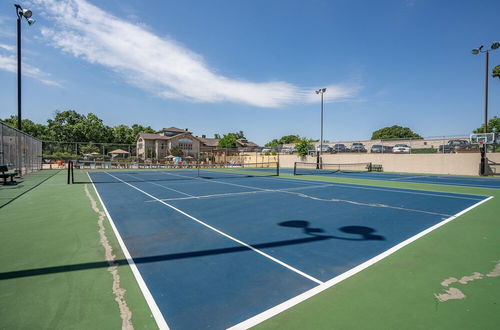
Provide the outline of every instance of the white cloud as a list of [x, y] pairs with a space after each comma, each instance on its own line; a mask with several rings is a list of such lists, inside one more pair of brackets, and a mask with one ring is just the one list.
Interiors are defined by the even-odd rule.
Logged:
[[0, 48], [8, 51], [9, 52], [14, 52], [15, 48], [14, 46], [4, 44], [0, 44]]
[[[59, 83], [50, 79], [50, 75], [37, 68], [32, 66], [28, 64], [23, 63], [22, 70], [23, 75], [33, 78], [47, 85], [53, 86], [62, 87]], [[4, 55], [0, 54], [0, 70], [9, 71], [7, 72], [17, 73], [17, 59], [12, 55]], [[5, 48], [0, 46], [0, 48]]]
[[[83, 0], [36, 0], [32, 2], [40, 8], [39, 12], [50, 17], [50, 21], [55, 22], [53, 27], [41, 27], [42, 33], [53, 45], [74, 56], [109, 68], [121, 74], [127, 82], [165, 98], [178, 98], [201, 102], [231, 102], [248, 104], [261, 107], [278, 107], [288, 104], [318, 102], [313, 88], [302, 88], [283, 81], [253, 82], [225, 77], [218, 74], [206, 64], [202, 57], [172, 40], [159, 37], [142, 26], [124, 21]], [[329, 87], [329, 93], [324, 95], [329, 100], [351, 98], [360, 88], [337, 85]]]

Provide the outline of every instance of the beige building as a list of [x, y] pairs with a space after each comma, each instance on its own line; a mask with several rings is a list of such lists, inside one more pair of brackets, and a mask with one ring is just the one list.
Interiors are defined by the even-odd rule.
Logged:
[[170, 128], [165, 128], [156, 133], [142, 133], [138, 134], [136, 142], [137, 148], [137, 156], [142, 159], [151, 158], [156, 158], [161, 159], [168, 156], [168, 151], [174, 147], [179, 147], [183, 152], [185, 156], [191, 156], [195, 158], [199, 157], [201, 142], [199, 138], [194, 136], [186, 128], [185, 130], [174, 127], [168, 127]]

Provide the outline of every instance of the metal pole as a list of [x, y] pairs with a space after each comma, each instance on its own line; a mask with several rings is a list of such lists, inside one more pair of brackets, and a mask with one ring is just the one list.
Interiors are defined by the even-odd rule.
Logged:
[[486, 61], [485, 80], [485, 120], [484, 133], [487, 133], [488, 119], [488, 83], [489, 65], [489, 51], [486, 51]]
[[18, 93], [18, 120], [17, 125], [18, 131], [22, 129], [21, 119], [22, 121], [21, 112], [21, 18], [18, 12], [17, 25], [17, 73], [18, 87], [17, 85]]
[[320, 160], [322, 156], [323, 134], [323, 94], [325, 93], [321, 92], [321, 130], [320, 147]]
[[[485, 80], [485, 108], [484, 117], [485, 115], [484, 121], [485, 119], [484, 126], [484, 131], [485, 135], [487, 133], [488, 117], [488, 86], [489, 54], [489, 50], [485, 51], [486, 55], [486, 59]], [[484, 176], [487, 175], [487, 145], [486, 140], [483, 145], [483, 149], [481, 153], [481, 172], [480, 174]]]

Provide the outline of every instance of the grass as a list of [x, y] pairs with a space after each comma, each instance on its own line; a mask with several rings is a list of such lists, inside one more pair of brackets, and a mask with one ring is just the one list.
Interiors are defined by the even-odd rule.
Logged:
[[[440, 282], [450, 277], [461, 278], [478, 272], [484, 275], [491, 271], [500, 260], [499, 242], [500, 228], [500, 190], [369, 180], [331, 178], [327, 181], [379, 186], [494, 196], [496, 197], [402, 249], [385, 259], [350, 278], [257, 326], [261, 329], [497, 329], [500, 322], [500, 277], [486, 277], [463, 284], [455, 283], [450, 285], [464, 292], [466, 299], [439, 302], [434, 295], [445, 291]], [[66, 185], [66, 171], [41, 171], [28, 176], [16, 186], [0, 186], [0, 239], [1, 245], [0, 266], [0, 328], [11, 329], [23, 328], [72, 329], [117, 329], [123, 327], [119, 308], [112, 291], [113, 280], [106, 264], [103, 247], [99, 240], [97, 213], [93, 211], [84, 189], [86, 185]], [[157, 328], [128, 265], [118, 266], [120, 286], [126, 290], [125, 298], [132, 313], [132, 325], [138, 329], [152, 329]], [[108, 223], [104, 222], [105, 230], [117, 260], [124, 257]], [[326, 178], [302, 176], [298, 179], [326, 180]], [[95, 191], [89, 189], [96, 200]]]

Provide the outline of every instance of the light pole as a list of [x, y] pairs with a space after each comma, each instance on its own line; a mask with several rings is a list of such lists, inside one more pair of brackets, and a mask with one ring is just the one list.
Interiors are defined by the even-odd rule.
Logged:
[[322, 88], [314, 92], [317, 94], [321, 94], [321, 126], [320, 141], [320, 145], [319, 152], [316, 152], [317, 156], [317, 169], [321, 168], [320, 167], [320, 159], [322, 155], [323, 137], [323, 95], [326, 91], [326, 88]]
[[14, 4], [16, 9], [17, 19], [17, 63], [18, 97], [18, 119], [17, 126], [18, 130], [22, 129], [21, 121], [22, 119], [21, 114], [22, 116], [21, 107], [21, 21], [23, 17], [27, 20], [28, 24], [31, 25], [35, 23], [35, 20], [31, 18], [32, 14], [32, 11], [28, 9], [23, 9], [19, 4]]
[[[472, 54], [476, 55], [480, 53], [486, 53], [485, 80], [485, 100], [484, 121], [484, 133], [487, 133], [488, 119], [488, 89], [489, 67], [489, 52], [492, 50], [497, 50], [500, 46], [500, 42], [493, 42], [490, 48], [485, 50], [483, 45], [479, 46], [479, 47], [472, 50]], [[481, 164], [480, 175], [486, 175], [486, 157], [487, 147], [486, 142], [481, 151]]]

